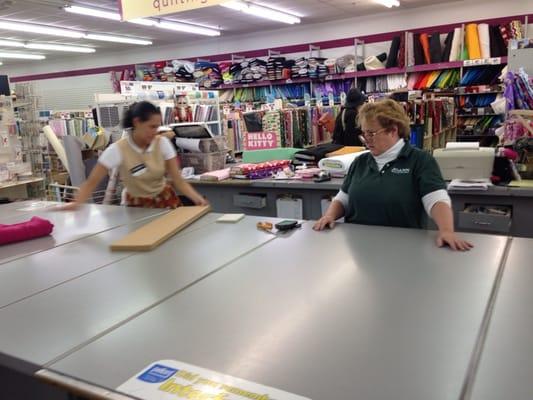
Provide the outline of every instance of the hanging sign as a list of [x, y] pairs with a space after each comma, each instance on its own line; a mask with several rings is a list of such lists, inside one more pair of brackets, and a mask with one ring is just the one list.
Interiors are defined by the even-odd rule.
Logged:
[[157, 16], [168, 14], [178, 13], [184, 11], [212, 6], [213, 6], [229, 1], [227, 0], [119, 0], [120, 9], [123, 21], [126, 21], [138, 18]]
[[262, 400], [309, 400], [309, 399], [280, 390], [251, 382], [187, 364], [171, 360], [157, 362], [152, 364], [119, 387], [118, 391], [148, 400], [166, 400], [189, 399], [218, 400], [247, 400], [251, 399]]

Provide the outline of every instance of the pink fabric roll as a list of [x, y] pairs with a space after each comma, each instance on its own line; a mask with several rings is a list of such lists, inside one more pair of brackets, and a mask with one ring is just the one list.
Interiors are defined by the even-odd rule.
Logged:
[[22, 222], [22, 223], [6, 225], [0, 223], [0, 245], [28, 240], [49, 235], [52, 231], [54, 225], [47, 220], [37, 217], [32, 217], [30, 221]]

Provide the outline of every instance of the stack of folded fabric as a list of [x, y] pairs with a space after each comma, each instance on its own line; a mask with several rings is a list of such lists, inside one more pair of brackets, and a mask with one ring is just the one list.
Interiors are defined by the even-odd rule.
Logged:
[[209, 88], [218, 87], [222, 82], [222, 75], [218, 64], [210, 62], [204, 61], [200, 61], [195, 63], [195, 70], [193, 75], [197, 84], [201, 87], [205, 88]]
[[230, 175], [232, 178], [243, 179], [257, 179], [268, 178], [272, 176], [275, 172], [281, 171], [290, 165], [290, 160], [277, 160], [262, 163], [254, 164], [242, 164], [235, 166], [231, 167], [230, 171]]
[[302, 57], [295, 60], [295, 64], [291, 67], [291, 79], [305, 78], [309, 76], [309, 67], [308, 60], [303, 57]]
[[230, 178], [230, 168], [226, 168], [224, 169], [218, 170], [204, 173], [200, 176], [200, 180], [203, 181], [215, 181], [213, 182], [222, 181]]
[[267, 77], [267, 62], [263, 60], [257, 59], [252, 59], [233, 64], [229, 69], [229, 73], [231, 74], [233, 84], [234, 83], [238, 83], [247, 84], [259, 81], [265, 80]]
[[356, 68], [355, 63], [355, 56], [352, 54], [348, 54], [341, 57], [337, 58], [336, 63], [336, 69], [338, 73], [344, 73], [355, 72]]
[[337, 60], [333, 58], [329, 58], [324, 61], [324, 64], [327, 69], [328, 74], [334, 74], [338, 73], [337, 66], [336, 68], [337, 62]]
[[287, 61], [285, 57], [270, 57], [267, 61], [266, 67], [267, 73], [267, 80], [276, 80], [287, 79], [291, 76], [285, 73], [286, 77], [284, 77], [284, 70], [286, 61]]
[[344, 146], [338, 144], [328, 143], [308, 148], [295, 153], [294, 158], [294, 164], [304, 164], [318, 165], [319, 161], [323, 158], [329, 153], [338, 150]]
[[193, 74], [195, 71], [195, 64], [189, 61], [173, 60], [171, 63], [176, 79], [181, 82], [189, 82], [194, 80]]
[[224, 84], [232, 84], [233, 82], [233, 77], [230, 71], [231, 65], [231, 63], [227, 62], [222, 62], [220, 63], [219, 64], [219, 68], [221, 73], [222, 79]]
[[321, 79], [325, 77], [328, 73], [328, 68], [324, 65], [325, 60], [324, 58], [320, 58], [312, 57], [308, 59], [308, 69], [309, 69], [308, 73], [310, 78], [313, 79]]

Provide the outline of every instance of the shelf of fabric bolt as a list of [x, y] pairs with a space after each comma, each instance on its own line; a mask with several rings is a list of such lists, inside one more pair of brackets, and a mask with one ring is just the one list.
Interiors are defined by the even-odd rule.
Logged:
[[[176, 360], [313, 399], [361, 399], [434, 400], [459, 398], [463, 384], [468, 379], [470, 358], [476, 347], [479, 331], [508, 239], [500, 236], [464, 235], [477, 246], [472, 252], [462, 254], [435, 248], [433, 233], [416, 230], [340, 224], [333, 231], [313, 232], [311, 223], [305, 223], [289, 239], [277, 238], [241, 257], [187, 289], [176, 294], [108, 333], [50, 363], [39, 375], [75, 387], [75, 382], [68, 383], [69, 377], [111, 391], [158, 360]], [[238, 237], [245, 238], [250, 232], [242, 225]], [[192, 250], [202, 252], [197, 244]], [[413, 242], [418, 250], [411, 251]]]

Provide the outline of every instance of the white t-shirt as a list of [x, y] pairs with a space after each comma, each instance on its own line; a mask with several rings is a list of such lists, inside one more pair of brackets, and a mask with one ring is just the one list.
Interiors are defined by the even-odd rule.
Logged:
[[[116, 143], [112, 143], [102, 154], [97, 161], [108, 169], [118, 168], [122, 161], [122, 155]], [[169, 139], [161, 135], [159, 142], [160, 148], [164, 160], [169, 160], [176, 157], [177, 155], [176, 151]], [[126, 137], [131, 148], [141, 154], [144, 152], [148, 153], [152, 151], [155, 144], [153, 141], [148, 148], [144, 151], [133, 142], [129, 136]]]

